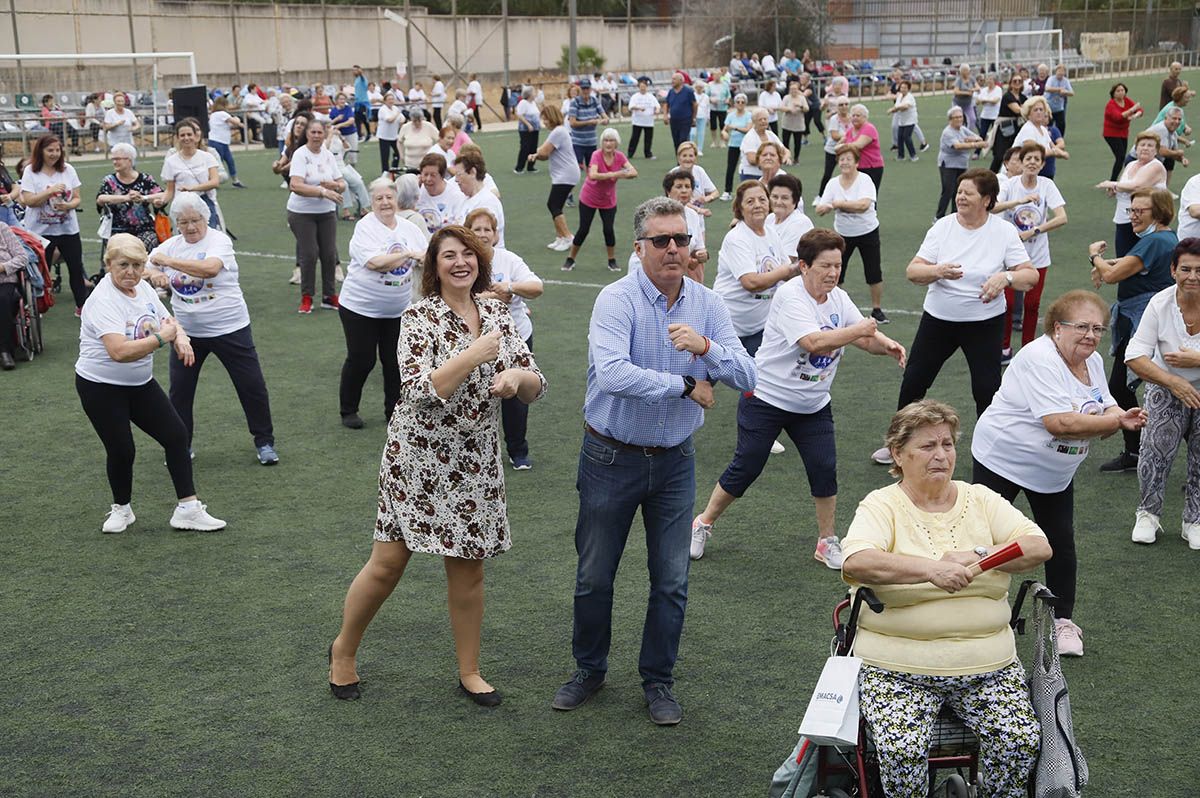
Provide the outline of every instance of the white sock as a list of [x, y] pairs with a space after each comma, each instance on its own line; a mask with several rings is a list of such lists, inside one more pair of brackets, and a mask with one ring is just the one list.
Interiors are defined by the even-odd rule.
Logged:
[[183, 510], [189, 510], [198, 509], [200, 506], [200, 501], [197, 499], [193, 499], [188, 501], [182, 501], [178, 502], [177, 507]]

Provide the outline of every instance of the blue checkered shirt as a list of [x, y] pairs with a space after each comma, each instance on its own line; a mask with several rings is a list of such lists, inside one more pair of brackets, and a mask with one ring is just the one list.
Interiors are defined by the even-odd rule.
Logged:
[[[685, 387], [683, 376], [720, 381], [740, 391], [752, 391], [756, 380], [754, 360], [746, 352], [735, 333], [726, 307], [715, 292], [687, 278], [674, 305], [668, 310], [666, 297], [655, 287], [641, 268], [603, 289], [595, 302], [589, 328], [589, 358], [584, 414], [588, 426], [613, 439], [638, 446], [671, 447], [682, 443], [704, 423], [703, 409], [691, 399], [681, 397]], [[702, 358], [676, 350], [669, 339], [668, 324], [684, 323], [711, 340], [710, 349]]]

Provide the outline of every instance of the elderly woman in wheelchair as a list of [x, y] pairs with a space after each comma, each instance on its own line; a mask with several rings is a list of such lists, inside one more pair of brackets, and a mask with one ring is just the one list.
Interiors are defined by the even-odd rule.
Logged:
[[[951, 406], [923, 399], [895, 413], [885, 440], [895, 462], [891, 472], [900, 482], [872, 492], [860, 503], [844, 543], [843, 579], [851, 585], [869, 585], [888, 608], [880, 614], [867, 613], [860, 619], [854, 654], [863, 660], [860, 682], [860, 709], [874, 738], [884, 793], [890, 798], [922, 798], [928, 794], [928, 754], [933, 728], [945, 703], [980, 739], [980, 762], [986, 786], [982, 795], [997, 798], [1025, 796], [1029, 774], [1038, 756], [1040, 734], [1017, 656], [1007, 600], [1010, 574], [1030, 570], [1052, 555], [1043, 532], [1001, 496], [984, 487], [954, 480], [959, 418]], [[994, 569], [978, 574], [970, 568], [997, 547], [1017, 540], [1023, 555]]]
[[27, 253], [20, 241], [7, 223], [0, 222], [0, 369], [11, 370], [15, 367], [14, 352], [14, 343], [17, 337], [14, 325], [21, 298], [21, 289], [20, 276], [24, 270], [28, 261]]

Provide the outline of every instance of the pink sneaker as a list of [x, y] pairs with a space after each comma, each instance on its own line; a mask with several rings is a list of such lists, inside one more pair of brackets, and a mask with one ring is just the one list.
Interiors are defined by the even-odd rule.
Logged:
[[833, 570], [840, 570], [844, 559], [839, 539], [835, 535], [819, 539], [814, 554], [814, 559], [825, 564], [829, 568]]
[[1069, 619], [1055, 619], [1055, 626], [1058, 654], [1062, 656], [1081, 657], [1084, 653], [1081, 629]]

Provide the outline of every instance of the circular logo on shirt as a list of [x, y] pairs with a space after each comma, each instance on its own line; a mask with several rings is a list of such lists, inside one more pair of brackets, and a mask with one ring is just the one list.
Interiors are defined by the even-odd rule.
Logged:
[[1017, 209], [1013, 214], [1012, 219], [1013, 224], [1021, 231], [1030, 230], [1040, 223], [1040, 214], [1035, 206], [1025, 206]]
[[438, 210], [430, 208], [420, 210], [420, 212], [424, 219], [427, 227], [430, 233], [437, 232], [441, 227], [443, 223], [442, 216]]
[[[203, 278], [196, 277], [180, 272], [175, 272], [171, 278], [171, 285], [174, 290], [181, 295], [186, 296], [190, 296], [197, 293], [203, 288], [204, 282]], [[200, 259], [204, 259], [202, 255]]]
[[763, 273], [770, 272], [778, 266], [779, 262], [773, 252], [763, 256], [760, 260], [758, 266], [759, 273]]
[[[837, 358], [841, 350], [837, 350], [827, 355], [822, 355], [810, 353], [808, 359], [811, 366], [816, 369], [823, 370], [831, 365]], [[832, 330], [834, 328], [827, 325], [821, 325], [821, 332]]]
[[133, 328], [133, 340], [140, 340], [148, 337], [159, 331], [159, 323], [157, 317], [151, 314], [146, 314], [139, 317], [135, 322]]
[[[412, 258], [408, 258], [395, 268], [387, 273], [397, 276], [404, 276], [419, 266], [418, 262]], [[398, 242], [393, 242], [387, 249], [387, 254], [394, 254], [400, 252], [406, 251], [407, 247]]]
[[1100, 402], [1090, 399], [1082, 404], [1078, 412], [1087, 415], [1101, 415], [1104, 411], [1104, 407]]

